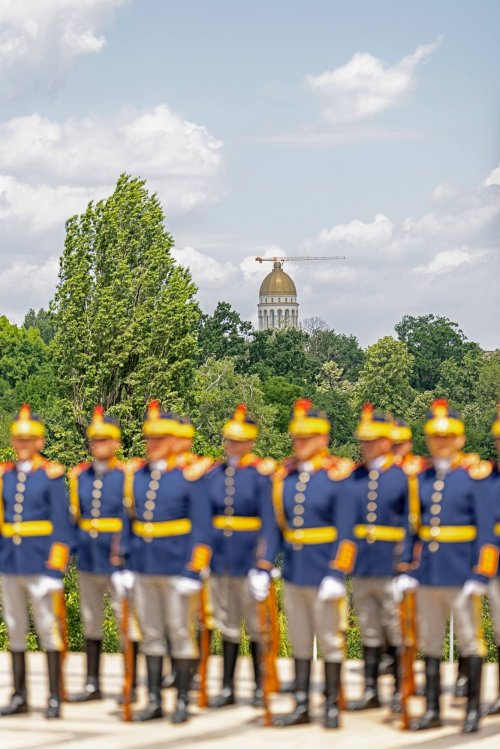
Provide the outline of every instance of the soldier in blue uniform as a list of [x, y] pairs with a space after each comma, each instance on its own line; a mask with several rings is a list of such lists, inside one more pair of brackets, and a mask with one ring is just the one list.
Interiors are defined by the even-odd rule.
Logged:
[[[102, 406], [96, 406], [86, 432], [93, 461], [76, 465], [69, 473], [70, 508], [77, 530], [76, 553], [79, 573], [80, 601], [86, 645], [87, 675], [83, 693], [71, 699], [78, 702], [101, 699], [100, 677], [100, 659], [103, 635], [104, 595], [109, 591], [118, 628], [122, 629], [122, 602], [124, 594], [129, 596], [133, 580], [133, 574], [122, 570], [120, 551], [125, 513], [125, 507], [123, 499], [124, 477], [123, 467], [115, 455], [120, 447], [120, 428], [116, 420], [104, 414]], [[131, 615], [128, 636], [133, 643], [132, 700], [135, 700], [135, 681], [139, 634], [137, 623]]]
[[206, 482], [206, 494], [203, 499], [203, 510], [205, 521], [204, 541], [212, 549], [211, 574], [209, 584], [215, 622], [222, 635], [223, 653], [223, 676], [222, 691], [212, 704], [217, 708], [235, 704], [234, 677], [241, 635], [241, 624], [244, 619], [249, 638], [255, 677], [254, 707], [262, 706], [262, 691], [259, 646], [260, 637], [256, 602], [251, 592], [248, 574], [255, 567], [257, 546], [261, 537], [274, 522], [270, 477], [276, 466], [275, 461], [258, 457], [252, 452], [258, 435], [258, 427], [252, 418], [248, 416], [246, 406], [241, 403], [223, 429], [225, 459], [211, 470]]
[[176, 675], [177, 701], [171, 720], [176, 724], [188, 720], [188, 692], [198, 650], [193, 628], [197, 607], [197, 595], [201, 589], [199, 570], [204, 567], [203, 550], [193, 550], [192, 530], [199, 517], [193, 508], [198, 499], [195, 486], [212, 461], [202, 459], [185, 467], [180, 464], [174, 447], [178, 432], [178, 420], [173, 414], [161, 411], [157, 401], [151, 401], [143, 427], [146, 444], [147, 460], [133, 461], [126, 465], [125, 500], [129, 512], [128, 533], [123, 541], [127, 568], [135, 573], [134, 597], [142, 635], [142, 650], [146, 656], [149, 702], [145, 711], [136, 717], [142, 721], [161, 718], [163, 714], [161, 695], [162, 665], [165, 652], [165, 633], [170, 644], [174, 671]]
[[[494, 438], [498, 459], [490, 464], [489, 476], [485, 476], [488, 486], [488, 492], [491, 496], [491, 502], [496, 506], [497, 510], [494, 529], [498, 540], [500, 536], [500, 404], [499, 402], [497, 416], [491, 427], [491, 433]], [[495, 641], [497, 646], [498, 668], [499, 666], [498, 681], [499, 696], [495, 701], [488, 709], [488, 714], [500, 715], [500, 577], [498, 574], [490, 582], [488, 588], [488, 594], [491, 614], [493, 622], [495, 635]]]
[[275, 516], [273, 531], [259, 550], [258, 573], [252, 576], [252, 586], [256, 597], [262, 598], [270, 582], [270, 572], [277, 554], [280, 550], [284, 551], [285, 600], [288, 618], [289, 637], [294, 650], [295, 670], [295, 708], [291, 713], [275, 720], [275, 725], [282, 726], [298, 725], [309, 722], [309, 692], [312, 652], [314, 636], [318, 637], [325, 663], [325, 706], [324, 725], [328, 728], [337, 728], [339, 724], [339, 698], [341, 667], [344, 655], [346, 595], [343, 571], [333, 568], [336, 552], [337, 524], [342, 493], [342, 486], [353, 467], [352, 461], [332, 457], [328, 451], [330, 424], [325, 414], [314, 410], [310, 401], [302, 400], [296, 402], [289, 430], [292, 439], [293, 457], [277, 470], [273, 477], [273, 501]]
[[28, 627], [27, 600], [31, 600], [36, 629], [47, 656], [49, 683], [49, 698], [45, 716], [49, 718], [58, 718], [60, 714], [61, 694], [61, 656], [64, 646], [61, 619], [57, 613], [63, 594], [63, 575], [69, 562], [73, 531], [69, 518], [68, 500], [63, 467], [42, 458], [45, 431], [43, 423], [24, 404], [11, 426], [12, 446], [17, 458], [14, 462], [0, 464], [0, 568], [3, 586], [3, 612], [8, 631], [12, 658], [14, 691], [10, 704], [1, 710], [0, 715], [12, 715], [28, 712], [25, 656]]
[[[339, 551], [340, 569], [353, 575], [353, 603], [358, 616], [363, 643], [365, 680], [364, 693], [361, 700], [349, 704], [348, 709], [361, 710], [379, 707], [378, 679], [381, 656], [386, 650], [391, 657], [395, 688], [391, 708], [398, 712], [400, 704], [398, 653], [401, 641], [398, 613], [392, 582], [405, 533], [408, 509], [408, 480], [401, 467], [397, 465], [391, 452], [392, 444], [393, 422], [390, 415], [375, 412], [371, 404], [365, 404], [355, 434], [360, 446], [362, 461], [351, 474], [344, 487], [341, 512], [348, 530], [346, 536], [340, 539]], [[348, 567], [342, 564], [343, 558], [352, 562]]]
[[409, 528], [400, 569], [404, 573], [397, 582], [401, 591], [416, 580], [420, 583], [417, 592], [419, 650], [425, 655], [426, 689], [427, 706], [425, 714], [412, 725], [415, 731], [440, 726], [440, 663], [447, 616], [453, 611], [460, 652], [467, 662], [468, 684], [467, 705], [463, 733], [476, 732], [479, 726], [482, 659], [485, 653], [481, 630], [481, 596], [487, 591], [486, 582], [497, 573], [498, 550], [494, 532], [495, 508], [488, 491], [487, 474], [491, 473], [489, 464], [479, 462], [468, 470], [464, 467], [460, 450], [464, 440], [464, 425], [457, 413], [451, 410], [445, 400], [435, 400], [424, 427], [431, 463], [427, 469], [413, 477], [414, 484], [410, 497]]

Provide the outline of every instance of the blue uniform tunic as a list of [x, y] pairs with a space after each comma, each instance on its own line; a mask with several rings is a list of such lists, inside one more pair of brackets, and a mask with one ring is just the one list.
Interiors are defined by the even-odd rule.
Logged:
[[33, 460], [32, 470], [26, 473], [18, 469], [15, 463], [0, 464], [0, 571], [7, 575], [47, 575], [55, 577], [61, 577], [67, 566], [72, 545], [74, 530], [70, 520], [69, 505], [63, 466], [38, 457]]

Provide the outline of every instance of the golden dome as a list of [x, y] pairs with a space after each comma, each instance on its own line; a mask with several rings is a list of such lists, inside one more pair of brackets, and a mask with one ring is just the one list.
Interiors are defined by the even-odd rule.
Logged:
[[260, 297], [273, 295], [278, 296], [296, 296], [297, 294], [295, 284], [289, 275], [283, 271], [281, 263], [275, 262], [272, 270], [262, 282], [259, 293]]

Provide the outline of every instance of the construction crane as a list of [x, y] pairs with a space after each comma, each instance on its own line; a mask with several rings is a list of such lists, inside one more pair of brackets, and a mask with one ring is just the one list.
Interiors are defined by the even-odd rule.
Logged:
[[283, 256], [265, 257], [257, 256], [255, 259], [258, 263], [267, 262], [279, 263], [280, 265], [285, 262], [292, 261], [314, 261], [337, 260], [344, 260], [347, 258], [343, 256]]

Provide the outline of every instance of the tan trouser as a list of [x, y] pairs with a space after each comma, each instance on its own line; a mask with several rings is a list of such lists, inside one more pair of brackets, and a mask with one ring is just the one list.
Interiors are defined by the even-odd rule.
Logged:
[[26, 651], [26, 638], [29, 627], [27, 606], [29, 598], [32, 604], [35, 627], [43, 648], [48, 651], [63, 651], [63, 643], [61, 626], [56, 615], [56, 601], [59, 593], [52, 592], [40, 597], [36, 593], [36, 587], [42, 575], [21, 576], [15, 575], [2, 575], [3, 597], [3, 613], [9, 636], [10, 650], [16, 652]]
[[417, 605], [419, 650], [426, 656], [437, 658], [441, 658], [445, 632], [445, 623], [452, 611], [454, 615], [454, 622], [460, 654], [464, 657], [484, 655], [484, 644], [482, 639], [481, 618], [481, 602], [479, 598], [470, 596], [464, 600], [460, 587], [420, 586], [417, 590]]
[[310, 659], [312, 655], [314, 636], [318, 638], [323, 657], [326, 662], [341, 662], [344, 657], [344, 651], [346, 624], [346, 602], [344, 598], [339, 601], [318, 601], [318, 587], [300, 586], [289, 583], [285, 583], [285, 601], [287, 616], [289, 638], [293, 648], [295, 658], [304, 659]]
[[[80, 604], [85, 635], [86, 639], [101, 640], [103, 636], [104, 596], [106, 592], [110, 592], [111, 604], [118, 630], [122, 633], [122, 600], [112, 583], [111, 575], [101, 575], [84, 572], [79, 572]], [[133, 641], [140, 641], [140, 632], [137, 618], [134, 613], [130, 613], [128, 625], [128, 636]]]
[[367, 647], [383, 647], [387, 645], [397, 646], [401, 645], [401, 636], [398, 607], [394, 597], [390, 578], [382, 577], [353, 577], [353, 602], [359, 621], [363, 644]]
[[257, 610], [257, 604], [251, 593], [247, 577], [234, 577], [226, 575], [213, 575], [209, 578], [211, 598], [214, 611], [214, 620], [224, 639], [239, 644], [241, 637], [241, 623], [243, 619], [247, 633], [252, 641], [259, 641], [260, 637]]
[[142, 635], [142, 652], [146, 655], [161, 656], [166, 654], [166, 636], [170, 644], [170, 657], [182, 659], [198, 657], [198, 649], [193, 626], [199, 607], [199, 599], [198, 594], [187, 596], [181, 595], [175, 588], [176, 576], [152, 576], [137, 574], [134, 590], [135, 605]]
[[491, 617], [493, 622], [495, 637], [495, 642], [498, 648], [500, 645], [500, 578], [496, 577], [489, 583], [488, 590], [488, 594]]

